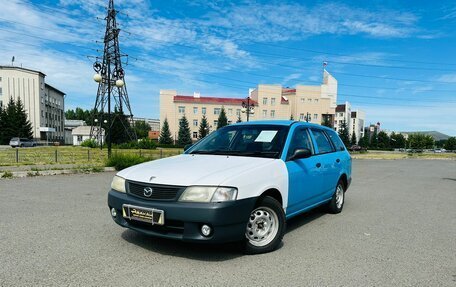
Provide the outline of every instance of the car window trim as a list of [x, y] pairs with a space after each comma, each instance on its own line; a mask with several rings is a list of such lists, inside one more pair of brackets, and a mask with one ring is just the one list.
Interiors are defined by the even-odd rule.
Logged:
[[[292, 135], [291, 136], [291, 140], [293, 140], [293, 138], [295, 135], [295, 133], [301, 130], [302, 130], [307, 133], [307, 136], [311, 146], [311, 150], [312, 154], [310, 157], [317, 155], [315, 152], [315, 149], [313, 141], [309, 131], [309, 128], [305, 126], [299, 126], [295, 128]], [[289, 157], [288, 154], [289, 150], [290, 152], [290, 147], [291, 141], [290, 143], [287, 150], [287, 154], [286, 161], [290, 161], [291, 154]]]

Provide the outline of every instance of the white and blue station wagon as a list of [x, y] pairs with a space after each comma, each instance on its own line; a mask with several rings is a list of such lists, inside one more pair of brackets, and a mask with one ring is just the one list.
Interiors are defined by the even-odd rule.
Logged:
[[250, 254], [268, 252], [278, 247], [285, 233], [286, 220], [318, 206], [326, 205], [330, 213], [341, 213], [344, 204], [345, 192], [351, 183], [351, 158], [344, 145], [334, 130], [319, 125], [293, 121], [256, 121], [229, 125], [212, 133], [189, 148], [181, 155], [140, 164], [120, 171], [113, 179], [108, 197], [108, 204], [114, 221], [124, 227], [153, 236], [196, 242], [244, 242], [245, 252]]

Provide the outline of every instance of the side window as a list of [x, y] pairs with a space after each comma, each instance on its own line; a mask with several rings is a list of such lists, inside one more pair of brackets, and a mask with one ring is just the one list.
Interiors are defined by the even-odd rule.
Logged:
[[323, 131], [323, 130], [316, 129], [312, 129], [312, 133], [316, 141], [318, 147], [319, 153], [320, 154], [327, 153], [335, 151], [334, 150], [329, 140]]
[[343, 151], [345, 150], [345, 146], [337, 134], [333, 131], [327, 131], [327, 133], [329, 136], [337, 151]]
[[314, 152], [311, 139], [307, 128], [296, 128], [294, 132], [289, 146], [287, 154], [287, 158], [289, 158], [294, 153], [296, 149], [309, 149], [313, 154]]

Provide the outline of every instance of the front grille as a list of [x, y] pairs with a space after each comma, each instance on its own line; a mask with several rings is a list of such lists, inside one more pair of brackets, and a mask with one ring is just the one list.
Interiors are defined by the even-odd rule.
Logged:
[[[146, 200], [162, 200], [167, 201], [177, 200], [177, 196], [180, 195], [180, 191], [181, 191], [186, 187], [178, 186], [162, 185], [152, 184], [133, 182], [128, 182], [128, 193]], [[149, 198], [144, 195], [144, 189], [148, 187], [152, 188], [152, 194]]]

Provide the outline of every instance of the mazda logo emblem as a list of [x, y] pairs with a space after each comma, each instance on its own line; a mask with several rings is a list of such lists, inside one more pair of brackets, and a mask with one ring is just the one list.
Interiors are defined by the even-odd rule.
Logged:
[[151, 197], [153, 193], [153, 189], [151, 187], [147, 187], [143, 190], [144, 192], [143, 193], [145, 197]]

